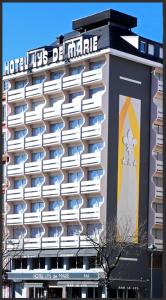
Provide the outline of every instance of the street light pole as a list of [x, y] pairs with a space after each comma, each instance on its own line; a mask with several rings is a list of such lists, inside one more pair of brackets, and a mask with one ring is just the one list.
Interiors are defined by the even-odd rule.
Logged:
[[151, 253], [151, 278], [150, 291], [150, 298], [152, 298], [153, 294], [153, 250]]
[[150, 286], [150, 298], [153, 298], [153, 255], [154, 251], [158, 248], [153, 244], [148, 247], [148, 248], [151, 253], [151, 263], [150, 261], [151, 269], [151, 273], [150, 271], [151, 275], [150, 276], [151, 280], [149, 281], [151, 281]]

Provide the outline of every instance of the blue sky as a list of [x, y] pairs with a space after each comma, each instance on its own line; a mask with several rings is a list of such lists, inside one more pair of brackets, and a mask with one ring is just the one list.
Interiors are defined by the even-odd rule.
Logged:
[[117, 3], [113, 2], [85, 3], [61, 3], [63, 2], [55, 3], [25, 3], [3, 3], [3, 13], [2, 17], [3, 25], [3, 62], [20, 57], [25, 56], [27, 51], [34, 48], [39, 48], [37, 47], [50, 44], [60, 35], [72, 31], [72, 20], [73, 20], [111, 8], [134, 16], [138, 18], [137, 22], [138, 24], [137, 28], [133, 29], [134, 32], [147, 38], [162, 42], [163, 34], [162, 3]]

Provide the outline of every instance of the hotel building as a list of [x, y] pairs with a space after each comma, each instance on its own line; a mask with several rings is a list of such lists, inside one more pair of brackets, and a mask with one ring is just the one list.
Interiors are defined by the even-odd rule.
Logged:
[[[8, 186], [5, 196], [7, 207], [5, 217], [5, 224], [8, 235], [5, 244], [11, 258], [11, 268], [7, 275], [11, 284], [10, 297], [17, 298], [66, 298], [90, 298], [105, 297], [105, 291], [99, 282], [104, 273], [98, 262], [96, 252], [86, 238], [85, 232], [92, 236], [98, 236], [116, 215], [118, 220], [130, 217], [131, 231], [139, 235], [139, 225], [145, 223], [148, 237], [148, 245], [154, 244], [157, 248], [154, 255], [153, 266], [153, 297], [161, 296], [161, 270], [162, 248], [162, 206], [163, 200], [162, 177], [163, 164], [162, 151], [163, 138], [162, 133], [162, 99], [163, 95], [162, 66], [163, 51], [162, 44], [137, 35], [130, 30], [137, 26], [137, 18], [110, 9], [72, 22], [72, 32], [59, 36], [53, 44], [28, 51], [27, 57], [7, 62], [5, 66], [4, 78], [9, 84], [6, 94], [7, 103], [9, 108], [7, 118], [8, 137], [6, 144], [8, 157], [7, 172]], [[122, 257], [117, 268], [113, 272], [110, 297], [149, 297], [151, 276], [148, 249], [144, 249], [139, 257], [132, 250], [126, 257]], [[15, 251], [20, 253], [13, 258]]]

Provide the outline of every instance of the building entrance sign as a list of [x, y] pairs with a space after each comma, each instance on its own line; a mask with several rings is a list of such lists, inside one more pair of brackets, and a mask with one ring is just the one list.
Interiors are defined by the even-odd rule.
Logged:
[[95, 272], [93, 273], [75, 273], [77, 272], [71, 273], [56, 273], [50, 272], [34, 273], [27, 273], [29, 272], [24, 273], [20, 273], [16, 272], [18, 273], [8, 273], [8, 279], [17, 280], [57, 280], [97, 280], [99, 279], [99, 274]]

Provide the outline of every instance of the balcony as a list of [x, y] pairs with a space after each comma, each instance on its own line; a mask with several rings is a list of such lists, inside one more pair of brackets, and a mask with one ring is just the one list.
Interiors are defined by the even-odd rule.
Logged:
[[102, 69], [95, 69], [97, 70], [86, 71], [88, 72], [83, 72], [82, 77], [83, 75], [83, 80], [82, 78], [83, 84], [88, 84], [94, 82], [103, 80], [102, 79]]
[[8, 165], [7, 168], [7, 175], [8, 177], [12, 177], [13, 175], [13, 177], [21, 175], [25, 174], [24, 173], [24, 164], [19, 164], [15, 165]]
[[25, 97], [25, 88], [19, 88], [21, 89], [17, 89], [8, 91], [7, 101], [9, 102], [13, 102], [17, 101], [18, 102], [19, 100], [23, 100]]
[[23, 189], [11, 189], [9, 190], [8, 188], [6, 198], [7, 201], [11, 201], [22, 200], [23, 198]]
[[33, 187], [25, 188], [24, 191], [24, 199], [28, 200], [41, 198], [42, 194], [42, 187], [40, 186], [38, 187]]
[[80, 219], [83, 220], [93, 220], [100, 219], [100, 209], [99, 207], [96, 207], [92, 208], [81, 208]]
[[36, 161], [38, 162], [33, 162], [25, 163], [25, 174], [31, 174], [36, 173], [34, 174], [41, 172], [42, 172], [42, 166], [41, 161]]
[[33, 149], [37, 147], [41, 147], [42, 145], [42, 135], [37, 135], [39, 136], [33, 136], [25, 138], [25, 148], [28, 149]]
[[156, 172], [163, 172], [163, 161], [161, 161], [157, 160], [156, 163]]
[[60, 195], [60, 185], [46, 185], [42, 187], [42, 196], [47, 198], [50, 197], [55, 197]]
[[69, 76], [63, 77], [63, 89], [72, 88], [70, 87], [76, 86], [80, 86], [82, 83], [82, 75], [81, 73], [79, 74]]
[[54, 170], [59, 170], [60, 168], [60, 160], [58, 157], [57, 159], [53, 159], [43, 160], [42, 165], [43, 163], [42, 170], [44, 172], [50, 172]]
[[41, 216], [41, 212], [32, 212], [30, 213], [24, 213], [24, 224], [30, 224], [41, 223], [41, 218], [42, 220]]
[[161, 146], [163, 146], [163, 135], [162, 134], [158, 134], [157, 132], [156, 137], [156, 145]]
[[54, 144], [60, 144], [61, 142], [61, 134], [60, 132], [56, 132], [54, 133], [48, 133], [43, 135], [43, 144], [44, 146], [48, 146]]
[[161, 187], [155, 186], [155, 197], [158, 198], [163, 198], [163, 187]]
[[42, 214], [42, 223], [53, 223], [60, 222], [60, 211], [43, 211]]
[[30, 124], [35, 122], [40, 121], [43, 119], [42, 111], [29, 111], [31, 112], [26, 112], [25, 115], [25, 122], [26, 124]]
[[80, 219], [79, 210], [80, 209], [69, 209], [65, 210], [61, 210], [61, 222], [65, 222], [76, 221]]
[[158, 250], [163, 250], [163, 240], [161, 239], [154, 239], [154, 243]]
[[61, 105], [59, 105], [52, 107], [48, 107], [44, 108], [43, 116], [44, 120], [51, 120], [49, 119], [53, 120], [58, 118], [61, 117]]
[[163, 81], [159, 80], [158, 79], [157, 88], [157, 89], [154, 97], [158, 98], [162, 98], [163, 96]]
[[8, 239], [6, 248], [9, 250], [16, 249], [40, 249], [59, 248], [71, 248], [88, 247], [92, 247], [92, 244], [88, 241], [86, 236], [82, 236], [77, 235], [73, 236], [69, 236], [53, 237], [30, 238], [25, 238], [21, 240], [17, 239]]
[[62, 142], [69, 143], [73, 141], [76, 141], [81, 139], [81, 133], [80, 128], [76, 128], [78, 129], [74, 129], [66, 130], [62, 131]]
[[44, 94], [51, 94], [55, 92], [56, 91], [58, 91], [62, 89], [62, 83], [61, 79], [55, 79], [57, 80], [53, 80], [44, 82]]
[[75, 182], [73, 183], [62, 183], [61, 186], [61, 195], [76, 195], [80, 194], [80, 182]]
[[10, 140], [7, 142], [7, 151], [10, 152], [21, 150], [25, 149], [24, 148], [24, 138], [20, 138], [22, 139]]
[[163, 224], [163, 213], [155, 213], [155, 224]]
[[23, 216], [23, 214], [7, 214], [6, 217], [6, 224], [7, 226], [12, 225], [19, 225], [24, 223]]
[[87, 139], [97, 138], [101, 136], [101, 123], [100, 125], [96, 125], [90, 126], [82, 127], [82, 139], [89, 140]]
[[40, 84], [37, 84], [29, 86], [26, 87], [26, 98], [34, 98], [39, 96], [43, 94], [43, 83], [38, 83]]
[[163, 109], [161, 107], [157, 107], [157, 118], [159, 119], [163, 119]]
[[7, 124], [9, 128], [12, 127], [16, 127], [20, 126], [24, 124], [24, 113], [20, 113], [22, 114], [12, 115], [7, 117]]
[[81, 184], [81, 193], [85, 194], [92, 193], [100, 192], [100, 180], [91, 180], [87, 181], [82, 181]]

